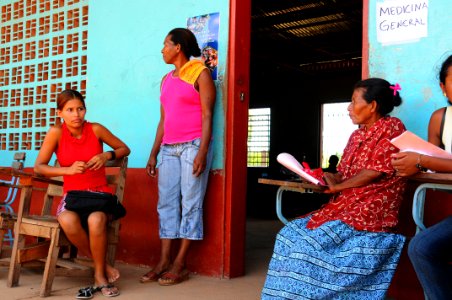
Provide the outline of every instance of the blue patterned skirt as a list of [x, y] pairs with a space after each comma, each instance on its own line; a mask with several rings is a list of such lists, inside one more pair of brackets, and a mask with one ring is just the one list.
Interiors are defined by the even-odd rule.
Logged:
[[328, 222], [313, 230], [305, 228], [310, 216], [302, 219], [297, 219], [289, 223], [281, 230], [277, 236], [273, 253], [262, 294], [262, 299], [384, 299], [399, 260], [405, 239], [402, 235], [390, 233], [379, 233], [364, 231], [358, 231], [339, 220]]

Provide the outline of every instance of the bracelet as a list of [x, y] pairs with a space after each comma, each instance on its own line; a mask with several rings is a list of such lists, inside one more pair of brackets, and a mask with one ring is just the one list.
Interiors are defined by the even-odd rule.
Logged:
[[417, 160], [416, 167], [418, 169], [422, 172], [426, 172], [427, 170], [427, 168], [423, 167], [421, 164], [421, 160], [422, 154], [420, 154]]
[[115, 151], [111, 150], [112, 151], [108, 151], [106, 152], [111, 153], [111, 158], [108, 160], [115, 160], [116, 159], [116, 155]]

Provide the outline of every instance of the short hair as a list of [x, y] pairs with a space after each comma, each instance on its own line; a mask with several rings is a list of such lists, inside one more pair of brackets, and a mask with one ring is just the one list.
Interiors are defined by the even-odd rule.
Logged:
[[329, 161], [329, 164], [337, 166], [336, 165], [338, 164], [339, 160], [338, 156], [336, 155], [331, 155], [329, 158], [328, 163]]

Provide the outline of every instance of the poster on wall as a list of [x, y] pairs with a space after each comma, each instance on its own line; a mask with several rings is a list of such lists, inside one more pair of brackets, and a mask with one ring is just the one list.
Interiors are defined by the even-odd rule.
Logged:
[[212, 77], [215, 81], [217, 78], [218, 52], [219, 19], [219, 13], [213, 13], [187, 18], [187, 28], [192, 31], [195, 35], [197, 39], [199, 45], [201, 49], [201, 58], [206, 66], [211, 70]]
[[376, 3], [376, 20], [377, 40], [384, 45], [397, 44], [415, 42], [428, 35], [428, 0], [384, 0], [386, 1]]

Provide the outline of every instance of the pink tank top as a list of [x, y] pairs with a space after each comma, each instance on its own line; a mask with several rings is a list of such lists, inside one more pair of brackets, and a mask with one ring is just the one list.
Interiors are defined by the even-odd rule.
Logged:
[[165, 114], [163, 144], [173, 144], [191, 141], [201, 137], [202, 133], [202, 112], [199, 92], [190, 84], [183, 81], [177, 77], [173, 77], [173, 70], [165, 78], [162, 85], [160, 100]]
[[[93, 131], [91, 123], [84, 121], [82, 135], [80, 139], [73, 137], [67, 128], [64, 122], [62, 126], [62, 134], [57, 148], [56, 155], [61, 167], [69, 167], [76, 161], [82, 161], [87, 162], [95, 155], [103, 152], [103, 148], [102, 144], [96, 136]], [[110, 188], [107, 185], [105, 168], [103, 167], [96, 171], [88, 170], [81, 174], [63, 176], [64, 183], [63, 187], [64, 193], [71, 190], [86, 190], [106, 192], [112, 192]]]

